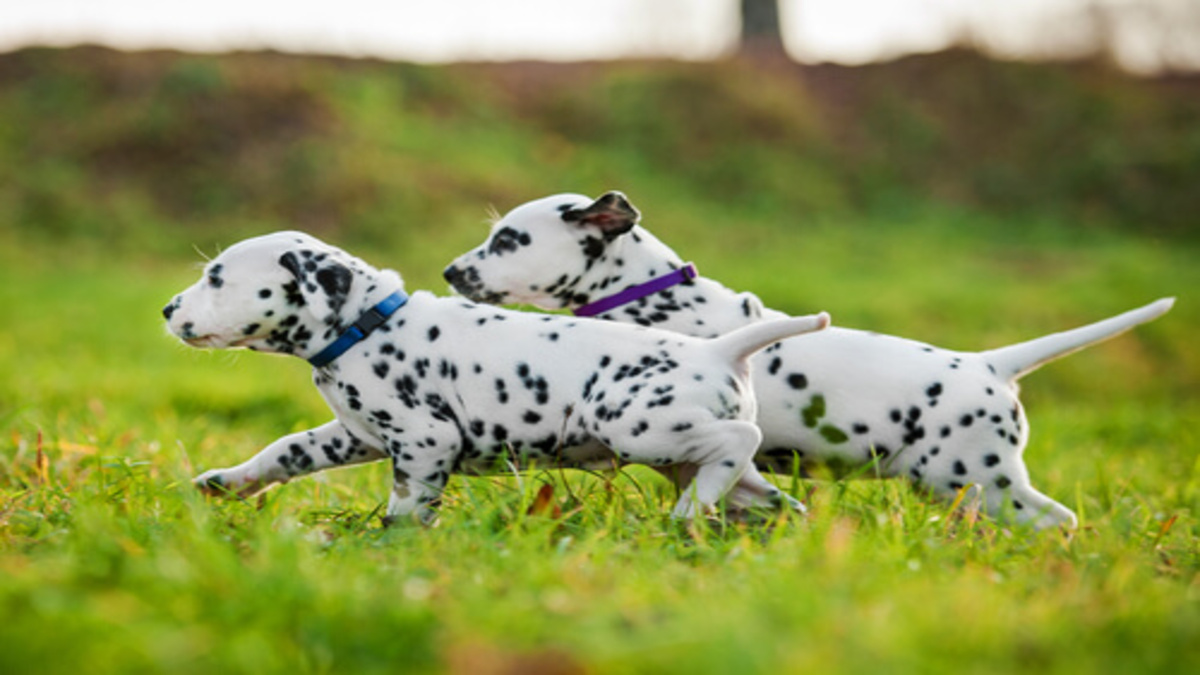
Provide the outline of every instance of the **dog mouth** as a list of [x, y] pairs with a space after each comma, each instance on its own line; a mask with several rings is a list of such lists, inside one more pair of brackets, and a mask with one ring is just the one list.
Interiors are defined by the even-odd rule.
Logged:
[[219, 337], [214, 334], [194, 335], [181, 336], [180, 339], [186, 344], [192, 347], [199, 348], [216, 348], [224, 346]]
[[503, 304], [510, 294], [506, 292], [499, 292], [488, 289], [483, 282], [477, 269], [473, 265], [461, 269], [456, 265], [450, 265], [444, 272], [443, 276], [456, 293], [474, 302], [490, 304]]
[[216, 334], [206, 334], [197, 336], [184, 336], [180, 338], [187, 345], [197, 348], [228, 349], [244, 347], [256, 339], [254, 336], [245, 337], [234, 340], [229, 340]]

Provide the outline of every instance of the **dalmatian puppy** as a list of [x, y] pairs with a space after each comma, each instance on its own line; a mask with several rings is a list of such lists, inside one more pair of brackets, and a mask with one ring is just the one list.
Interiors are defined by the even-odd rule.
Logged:
[[543, 467], [578, 467], [626, 462], [644, 463], [677, 476], [686, 485], [672, 515], [687, 518], [711, 510], [728, 491], [731, 506], [800, 505], [759, 475], [751, 460], [760, 441], [747, 357], [783, 338], [820, 330], [828, 326], [828, 314], [752, 324], [714, 339], [700, 339], [648, 328], [517, 312], [419, 292], [408, 296], [396, 271], [379, 270], [337, 248], [300, 232], [281, 232], [242, 241], [209, 262], [200, 280], [172, 300], [163, 311], [171, 333], [193, 347], [250, 349], [299, 356], [314, 364], [313, 380], [337, 418], [323, 426], [280, 438], [242, 465], [202, 473], [196, 484], [210, 493], [248, 495], [298, 476], [333, 467], [384, 459], [392, 461], [394, 480], [387, 511], [390, 520], [412, 514], [427, 523], [451, 473], [480, 473], [531, 462]]
[[[833, 328], [811, 336], [774, 345], [752, 359], [763, 441], [755, 461], [762, 469], [784, 473], [817, 462], [852, 470], [873, 464], [867, 475], [900, 476], [941, 498], [954, 499], [968, 486], [987, 512], [1001, 519], [1032, 524], [1039, 528], [1077, 525], [1072, 511], [1033, 488], [1022, 455], [1030, 432], [1018, 395], [1017, 380], [1045, 363], [1165, 314], [1174, 299], [1164, 300], [1082, 328], [984, 352], [957, 352], [906, 339], [845, 328]], [[487, 241], [453, 261], [443, 275], [461, 295], [488, 303], [523, 303], [550, 309], [569, 309], [580, 315], [661, 328], [696, 336], [714, 336], [784, 314], [764, 308], [755, 295], [735, 292], [703, 276], [640, 225], [638, 211], [617, 191], [594, 200], [578, 194], [558, 194], [521, 205], [494, 223]]]

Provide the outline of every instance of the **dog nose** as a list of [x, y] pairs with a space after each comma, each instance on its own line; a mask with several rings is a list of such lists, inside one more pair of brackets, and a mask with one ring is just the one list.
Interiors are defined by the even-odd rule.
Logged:
[[174, 302], [165, 306], [162, 310], [162, 314], [165, 319], [169, 321], [171, 318], [176, 308], [175, 307]]
[[454, 265], [451, 265], [444, 269], [443, 275], [444, 279], [453, 286], [457, 286], [462, 280], [463, 276], [463, 272]]

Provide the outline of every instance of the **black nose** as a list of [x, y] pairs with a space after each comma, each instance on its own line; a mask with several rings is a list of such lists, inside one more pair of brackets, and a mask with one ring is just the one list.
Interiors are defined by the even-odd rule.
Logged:
[[165, 306], [162, 311], [162, 314], [165, 319], [169, 321], [171, 318], [176, 308], [173, 302]]
[[463, 276], [463, 272], [454, 265], [450, 265], [444, 270], [443, 275], [446, 281], [452, 285], [457, 286], [462, 280]]

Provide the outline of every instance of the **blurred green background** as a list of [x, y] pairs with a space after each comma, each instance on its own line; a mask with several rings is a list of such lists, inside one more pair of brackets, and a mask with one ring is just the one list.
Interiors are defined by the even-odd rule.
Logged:
[[[1186, 672], [1200, 664], [1197, 394], [1200, 390], [1199, 310], [1191, 294], [1200, 280], [1200, 76], [1132, 77], [1103, 62], [1003, 63], [963, 49], [854, 68], [735, 58], [709, 63], [648, 62], [421, 65], [262, 53], [210, 55], [75, 48], [0, 53], [0, 613], [0, 672], [394, 672], [398, 662], [423, 672], [587, 672], [776, 672], [819, 667], [831, 672], [876, 672], [889, 665], [915, 672]], [[164, 334], [159, 308], [198, 275], [202, 260], [243, 237], [283, 228], [304, 229], [404, 275], [410, 287], [446, 292], [441, 267], [486, 236], [488, 213], [560, 191], [598, 193], [619, 188], [643, 211], [645, 225], [711, 276], [793, 314], [828, 309], [837, 324], [898, 334], [961, 350], [985, 349], [1082, 324], [1173, 294], [1180, 301], [1168, 315], [1123, 337], [1051, 365], [1022, 382], [1033, 433], [1027, 456], [1036, 485], [1081, 513], [1084, 528], [1072, 539], [960, 522], [897, 482], [792, 484], [814, 507], [808, 520], [769, 528], [684, 533], [657, 518], [671, 498], [662, 484], [558, 478], [453, 480], [442, 528], [380, 533], [375, 515], [386, 494], [386, 466], [358, 468], [284, 486], [259, 503], [205, 503], [186, 481], [199, 470], [239, 462], [276, 437], [329, 419], [299, 360], [188, 350]], [[525, 522], [530, 488], [552, 483], [563, 520]]]

